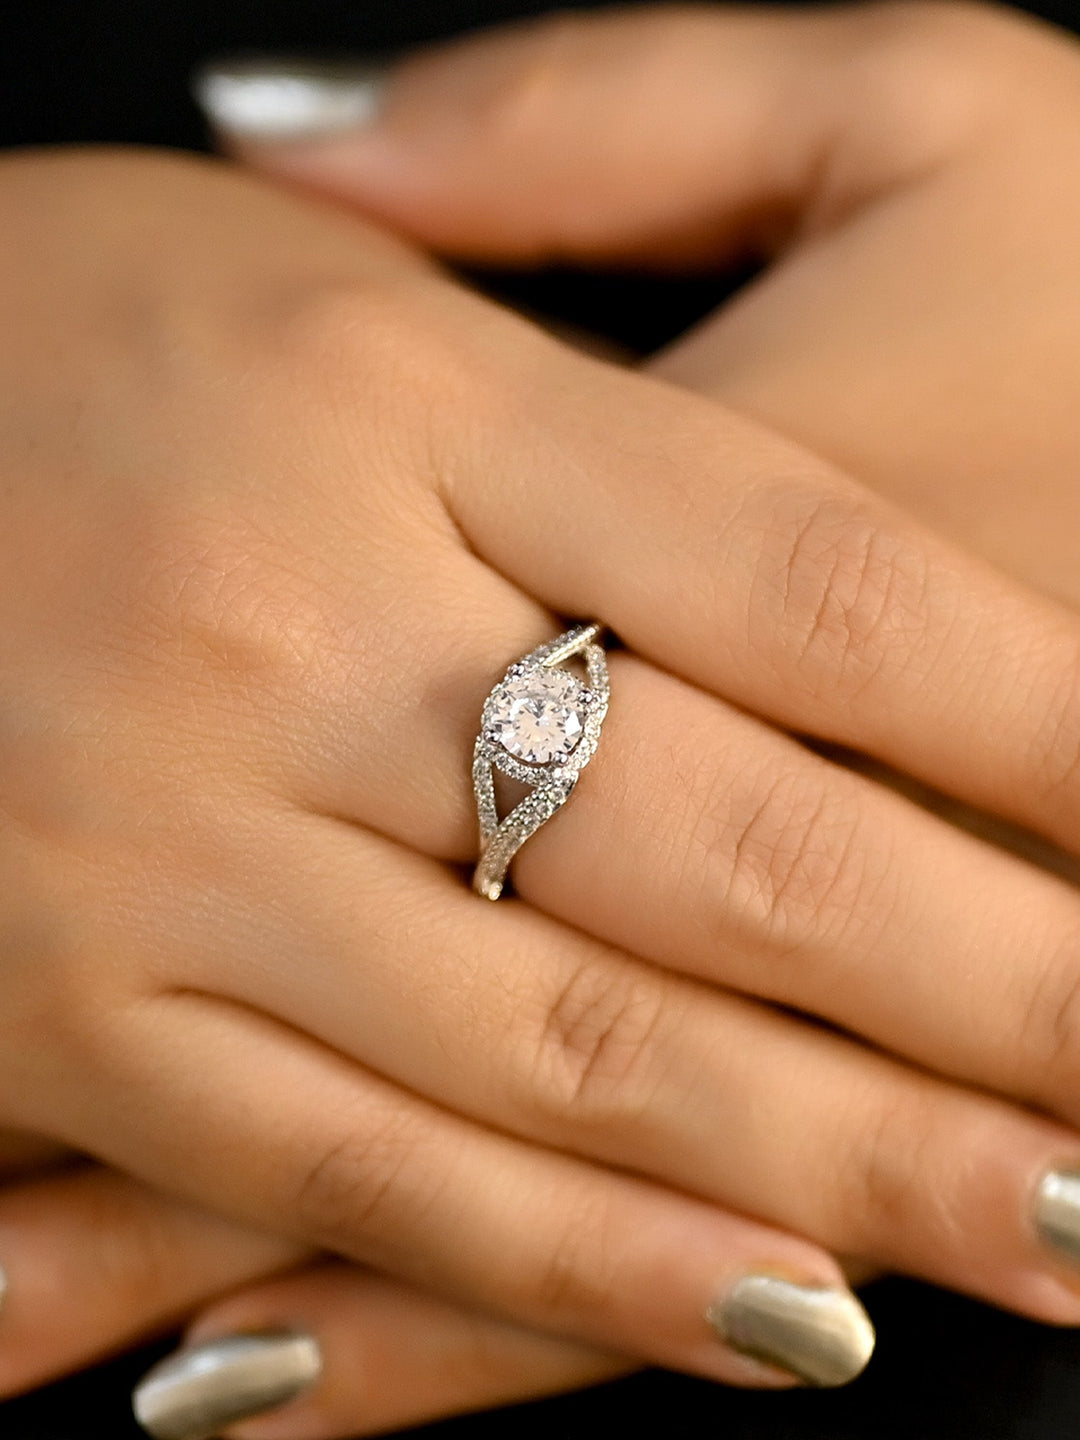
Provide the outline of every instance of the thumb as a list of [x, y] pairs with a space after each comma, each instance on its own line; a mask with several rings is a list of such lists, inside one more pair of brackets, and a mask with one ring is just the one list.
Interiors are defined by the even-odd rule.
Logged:
[[[253, 166], [344, 201], [428, 246], [460, 259], [505, 263], [620, 261], [693, 266], [776, 250], [790, 235], [818, 228], [925, 169], [975, 130], [991, 66], [950, 61], [950, 46], [971, 54], [973, 31], [963, 7], [873, 5], [802, 11], [756, 11], [700, 6], [562, 14], [493, 30], [420, 53], [389, 69], [262, 61], [212, 65], [197, 78], [196, 93], [227, 150]], [[993, 19], [974, 32], [991, 47], [997, 27]]]

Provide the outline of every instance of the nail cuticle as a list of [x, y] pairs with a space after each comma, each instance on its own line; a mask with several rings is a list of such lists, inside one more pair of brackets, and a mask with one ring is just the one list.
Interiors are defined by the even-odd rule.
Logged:
[[282, 1407], [314, 1386], [322, 1371], [322, 1352], [314, 1336], [295, 1332], [266, 1332], [221, 1337], [177, 1350], [150, 1370], [135, 1387], [132, 1400], [136, 1420], [156, 1440], [210, 1440], [231, 1424]]
[[875, 1337], [872, 1323], [856, 1297], [844, 1287], [797, 1283], [781, 1275], [762, 1273], [742, 1276], [710, 1307], [707, 1318], [723, 1342], [741, 1354], [792, 1375], [806, 1385], [830, 1387], [847, 1384], [864, 1369], [874, 1349]]

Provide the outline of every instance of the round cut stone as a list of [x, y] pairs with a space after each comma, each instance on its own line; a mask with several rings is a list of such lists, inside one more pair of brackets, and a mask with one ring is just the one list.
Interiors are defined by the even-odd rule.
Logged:
[[527, 763], [545, 764], [567, 758], [582, 738], [586, 710], [583, 686], [567, 671], [555, 668], [538, 670], [506, 680], [495, 692], [488, 732], [509, 753]]

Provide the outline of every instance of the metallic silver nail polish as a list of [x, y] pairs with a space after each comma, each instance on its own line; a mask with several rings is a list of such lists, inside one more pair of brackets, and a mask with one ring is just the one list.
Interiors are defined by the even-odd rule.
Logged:
[[825, 1387], [843, 1385], [856, 1377], [865, 1367], [873, 1352], [876, 1337], [871, 1321], [856, 1297], [847, 1288], [797, 1284], [774, 1275], [755, 1274], [742, 1277], [710, 1310], [707, 1316], [720, 1336], [732, 1349], [790, 1372], [806, 1384]]
[[374, 63], [365, 64], [252, 58], [211, 63], [198, 72], [192, 80], [193, 96], [215, 128], [234, 138], [269, 142], [308, 139], [358, 129], [373, 122], [381, 107], [387, 71], [385, 66]]
[[235, 1422], [278, 1407], [296, 1398], [321, 1376], [322, 1352], [314, 1336], [285, 1332], [227, 1336], [182, 1349], [164, 1359], [146, 1374], [133, 1391], [133, 1409], [138, 1422], [157, 1440], [208, 1440]]
[[1080, 1265], [1080, 1170], [1059, 1169], [1046, 1173], [1039, 1182], [1036, 1194], [1035, 1220], [1042, 1241], [1075, 1264]]

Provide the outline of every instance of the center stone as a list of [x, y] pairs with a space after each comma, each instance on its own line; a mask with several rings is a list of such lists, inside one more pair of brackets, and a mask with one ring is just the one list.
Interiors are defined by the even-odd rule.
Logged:
[[586, 711], [582, 685], [567, 671], [554, 668], [537, 670], [508, 680], [496, 690], [489, 729], [492, 738], [511, 754], [528, 763], [548, 763], [568, 757], [582, 736]]

